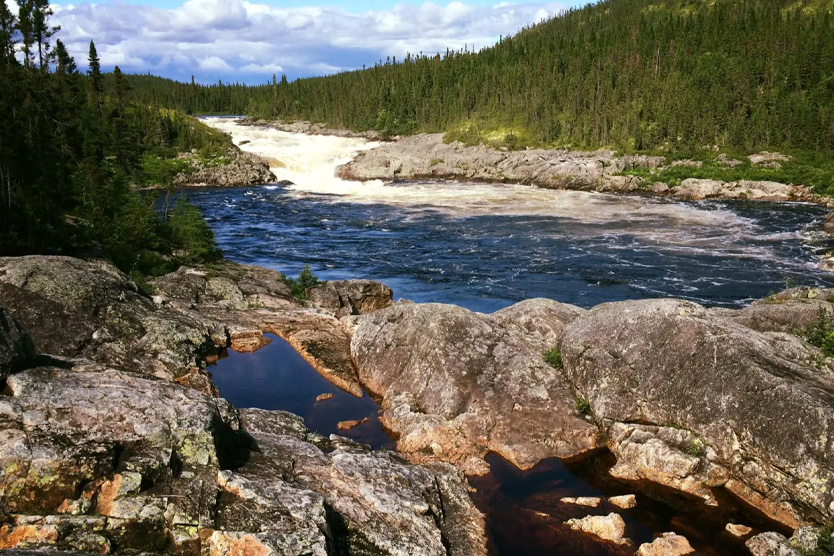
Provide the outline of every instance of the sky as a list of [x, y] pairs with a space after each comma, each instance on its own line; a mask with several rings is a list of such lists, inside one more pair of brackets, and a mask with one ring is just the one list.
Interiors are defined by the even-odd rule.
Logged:
[[[576, 0], [504, 2], [473, 0], [423, 2], [387, 0], [325, 0], [313, 3], [290, 0], [119, 0], [94, 3], [54, 2], [52, 23], [63, 27], [58, 35], [75, 57], [80, 67], [85, 68], [90, 39], [94, 40], [103, 66], [109, 70], [117, 64], [126, 73], [151, 73], [184, 81], [194, 78], [203, 83], [225, 82], [264, 83], [283, 73], [292, 79], [360, 68], [391, 56], [402, 58], [409, 52], [431, 54], [465, 47], [479, 49], [495, 43], [498, 39], [577, 4]], [[12, 6], [15, 0], [1, 0]]]

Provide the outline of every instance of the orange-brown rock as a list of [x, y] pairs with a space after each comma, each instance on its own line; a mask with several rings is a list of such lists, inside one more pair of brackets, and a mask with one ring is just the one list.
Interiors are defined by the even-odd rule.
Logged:
[[619, 514], [611, 513], [606, 516], [590, 516], [580, 519], [571, 519], [565, 523], [572, 529], [593, 535], [603, 540], [620, 545], [630, 545], [631, 541], [625, 537], [625, 522]]
[[685, 556], [696, 552], [685, 537], [672, 533], [664, 533], [651, 543], [646, 543], [640, 546], [637, 552], [637, 556]]
[[354, 420], [342, 421], [337, 424], [338, 430], [345, 431], [351, 430], [355, 428], [368, 422], [369, 418], [366, 417], [360, 420]]

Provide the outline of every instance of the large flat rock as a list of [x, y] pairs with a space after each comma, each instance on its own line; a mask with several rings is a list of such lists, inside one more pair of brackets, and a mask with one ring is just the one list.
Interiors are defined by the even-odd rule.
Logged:
[[99, 260], [88, 261], [66, 257], [31, 256], [16, 258], [0, 258], [0, 301], [29, 333], [38, 352], [73, 358], [81, 357], [105, 364], [131, 368], [171, 379], [181, 377], [200, 365], [202, 358], [216, 351], [215, 341], [205, 323], [176, 311], [154, 305], [152, 301], [140, 294], [136, 285], [108, 262]]
[[607, 304], [596, 307], [567, 326], [561, 343], [567, 378], [588, 398], [595, 419], [608, 434], [609, 444], [619, 460], [615, 471], [625, 478], [654, 480], [702, 497], [713, 504], [709, 489], [721, 486], [784, 524], [795, 527], [805, 519], [830, 519], [834, 514], [834, 436], [834, 375], [832, 361], [794, 335], [758, 332], [692, 303], [675, 300], [648, 300]]
[[487, 468], [482, 457], [492, 450], [522, 468], [529, 468], [545, 458], [577, 456], [597, 447], [599, 441], [596, 428], [575, 409], [574, 391], [558, 371], [544, 362], [542, 353], [556, 337], [562, 325], [582, 311], [539, 300], [492, 315], [477, 314], [455, 306], [432, 304], [401, 304], [362, 318], [352, 340], [352, 350], [362, 384], [371, 392], [383, 398], [382, 423], [398, 435], [398, 449], [417, 461], [436, 459], [452, 463], [469, 473], [484, 473]]

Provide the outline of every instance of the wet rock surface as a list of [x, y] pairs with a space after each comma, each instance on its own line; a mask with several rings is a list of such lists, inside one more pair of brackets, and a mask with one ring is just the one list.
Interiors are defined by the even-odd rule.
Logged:
[[[382, 423], [398, 435], [398, 449], [416, 461], [435, 459], [452, 463], [469, 473], [484, 473], [487, 469], [482, 457], [488, 452], [495, 452], [522, 468], [529, 468], [548, 457], [572, 457], [595, 449], [599, 443], [597, 429], [574, 408], [574, 390], [561, 375], [543, 361], [542, 352], [565, 321], [574, 318], [579, 311], [561, 308], [558, 304], [541, 302], [494, 315], [480, 315], [455, 306], [400, 304], [363, 318], [354, 335], [351, 347], [362, 384], [372, 393], [383, 398]], [[539, 333], [528, 340], [527, 328], [535, 328]]]

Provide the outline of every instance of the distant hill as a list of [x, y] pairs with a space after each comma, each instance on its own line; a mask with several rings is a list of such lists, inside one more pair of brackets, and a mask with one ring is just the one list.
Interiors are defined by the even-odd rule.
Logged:
[[482, 141], [514, 147], [530, 145], [610, 146], [624, 150], [683, 149], [713, 145], [751, 150], [763, 148], [829, 150], [834, 141], [834, 0], [609, 0], [570, 11], [477, 53], [449, 52], [443, 57], [409, 56], [402, 60], [390, 60], [365, 70], [250, 88], [242, 86], [151, 86], [165, 102], [191, 112], [245, 112], [255, 116], [312, 120], [359, 130], [373, 129], [394, 134], [441, 130], [468, 143]]

